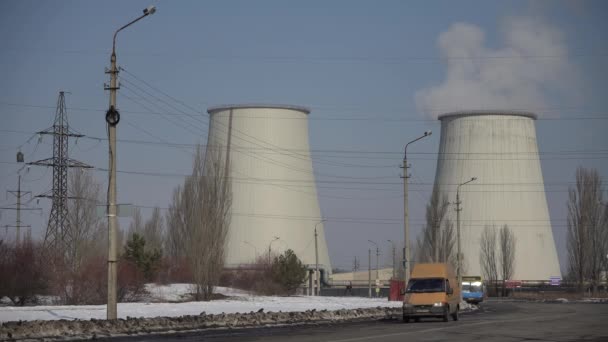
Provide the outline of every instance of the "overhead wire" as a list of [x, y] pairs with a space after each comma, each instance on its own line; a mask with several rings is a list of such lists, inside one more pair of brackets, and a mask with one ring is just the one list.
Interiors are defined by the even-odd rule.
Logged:
[[[311, 161], [311, 156], [305, 153], [291, 152], [286, 149], [257, 138], [241, 131], [235, 128], [230, 128], [231, 137], [262, 148], [269, 148], [261, 144], [272, 146], [270, 149], [275, 152], [284, 156], [287, 156], [307, 162]], [[245, 154], [255, 159], [263, 160], [272, 164], [284, 167], [293, 171], [297, 171], [312, 174], [313, 172], [308, 169], [298, 168], [292, 165], [267, 157], [263, 157], [258, 154], [246, 153]], [[229, 133], [228, 127], [218, 120], [216, 123], [217, 129], [228, 135]], [[317, 160], [317, 162], [322, 163], [335, 165], [338, 163], [331, 161], [321, 161]], [[161, 99], [148, 92], [148, 96], [152, 96], [157, 100], [163, 102]], [[333, 177], [340, 177], [342, 176], [326, 174], [322, 176]]]
[[[312, 116], [308, 118], [288, 117], [281, 117], [273, 118], [273, 120], [297, 120], [320, 121], [362, 121], [385, 122], [429, 123], [440, 124], [439, 120], [430, 118], [426, 119], [414, 117], [420, 115], [411, 112], [412, 109], [402, 108], [394, 108], [392, 109], [382, 109], [382, 112], [394, 112], [404, 116], [397, 118], [393, 117], [371, 116], [367, 117], [349, 116], [342, 115], [333, 117], [329, 116]], [[581, 111], [581, 109], [587, 107], [549, 107], [543, 108], [521, 107], [512, 106], [512, 110], [536, 112], [540, 111], [547, 114], [547, 116], [540, 116], [535, 120], [540, 121], [608, 120], [608, 114], [603, 110], [591, 110]], [[363, 108], [360, 106], [335, 106], [311, 105], [310, 108], [321, 110], [325, 112], [369, 112], [373, 110]], [[168, 112], [127, 110], [123, 113], [142, 115], [190, 116], [191, 114], [169, 111]], [[17, 103], [5, 101], [0, 101], [0, 105], [29, 108], [50, 109], [55, 109], [55, 106]], [[555, 114], [558, 110], [567, 110], [571, 114], [587, 114], [591, 113], [600, 115], [602, 116], [583, 116], [577, 115], [565, 117], [561, 117]], [[71, 107], [71, 110], [86, 111], [105, 112], [105, 109], [98, 108], [80, 107]], [[267, 119], [267, 116], [250, 116], [249, 119]], [[445, 107], [445, 112], [450, 112], [455, 110]], [[379, 111], [376, 106], [373, 111]], [[190, 109], [198, 113], [199, 111], [195, 109]], [[178, 103], [184, 103], [178, 100]], [[516, 118], [512, 120], [521, 120]]]

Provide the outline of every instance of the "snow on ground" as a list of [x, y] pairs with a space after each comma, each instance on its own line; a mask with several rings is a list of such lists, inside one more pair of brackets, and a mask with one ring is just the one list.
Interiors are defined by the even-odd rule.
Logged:
[[[118, 303], [118, 314], [120, 318], [133, 317], [146, 317], [198, 315], [202, 312], [208, 314], [256, 312], [262, 308], [266, 312], [289, 312], [293, 311], [355, 309], [361, 308], [390, 307], [400, 308], [403, 302], [397, 301], [391, 302], [384, 298], [344, 297], [323, 297], [301, 296], [284, 297], [270, 296], [255, 296], [246, 291], [223, 287], [216, 287], [215, 292], [229, 297], [228, 299], [200, 302], [189, 301], [193, 289], [191, 284], [174, 284], [166, 285], [146, 284], [146, 290], [150, 293], [138, 303]], [[74, 319], [86, 320], [93, 319], [106, 319], [106, 305], [82, 305], [60, 306], [45, 305], [20, 307], [8, 306], [0, 306], [0, 322], [11, 321]], [[477, 306], [462, 302], [461, 307], [463, 311], [471, 311], [476, 310]]]
[[[194, 290], [193, 285], [185, 283], [180, 283], [164, 285], [159, 285], [151, 283], [146, 285], [146, 290], [150, 295], [145, 296], [142, 301], [151, 302], [182, 302], [192, 300], [191, 294]], [[247, 291], [224, 287], [215, 287], [214, 293], [216, 293], [231, 297], [238, 297], [247, 296], [251, 295]]]
[[[329, 310], [382, 307], [401, 307], [402, 302], [390, 302], [385, 298], [339, 297], [319, 297], [301, 296], [285, 297], [263, 296], [252, 296], [237, 290], [220, 288], [218, 292], [230, 293], [233, 297], [229, 299], [206, 302], [164, 303], [118, 303], [118, 314], [120, 318], [133, 317], [146, 317], [194, 315], [198, 315], [202, 312], [208, 314], [231, 313], [246, 313], [260, 310], [277, 312], [304, 311], [313, 309], [320, 310]], [[0, 322], [24, 320], [42, 320], [75, 319], [88, 320], [92, 318], [99, 319], [106, 319], [106, 305], [74, 305], [72, 306], [42, 306], [20, 307], [0, 307]], [[177, 298], [181, 292], [176, 288], [169, 288], [162, 294], [169, 298]]]

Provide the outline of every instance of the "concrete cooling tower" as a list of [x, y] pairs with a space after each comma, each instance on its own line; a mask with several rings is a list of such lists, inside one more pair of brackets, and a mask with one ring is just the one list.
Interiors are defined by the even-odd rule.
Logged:
[[[467, 111], [444, 114], [438, 117], [441, 122], [441, 135], [435, 183], [441, 194], [447, 194], [450, 202], [455, 204], [457, 186], [476, 176], [477, 180], [460, 187], [461, 213], [461, 240], [463, 255], [463, 274], [481, 275], [480, 256], [480, 238], [485, 226], [501, 227], [506, 224], [515, 234], [516, 242], [514, 280], [547, 280], [552, 276], [561, 276], [547, 205], [535, 131], [535, 114], [524, 112], [500, 111]], [[456, 228], [456, 211], [450, 210], [450, 218]]]
[[235, 266], [251, 262], [271, 249], [274, 254], [291, 248], [304, 264], [315, 265], [315, 243], [314, 232], [316, 224], [318, 235], [318, 246], [319, 268], [331, 272], [330, 262], [320, 212], [308, 140], [308, 108], [278, 105], [230, 105], [209, 108], [210, 122], [207, 153], [207, 160], [214, 149], [221, 151], [222, 158], [228, 161], [228, 172], [231, 178], [232, 192], [231, 220], [227, 243], [226, 266]]

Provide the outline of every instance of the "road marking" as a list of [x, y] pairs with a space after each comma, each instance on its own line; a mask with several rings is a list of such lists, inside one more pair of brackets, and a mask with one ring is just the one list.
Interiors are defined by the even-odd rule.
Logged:
[[351, 338], [326, 341], [329, 342], [345, 342], [356, 341], [375, 340], [379, 340], [383, 338], [413, 334], [421, 333], [425, 333], [457, 328], [464, 328], [472, 326], [485, 325], [490, 324], [510, 322], [525, 321], [537, 319], [545, 319], [550, 318], [554, 319], [559, 318], [575, 315], [576, 311], [565, 314], [556, 315], [550, 316], [544, 315], [521, 318], [505, 320], [491, 320], [478, 322], [474, 323], [453, 325], [430, 329], [413, 331], [409, 331], [397, 333], [385, 334]]

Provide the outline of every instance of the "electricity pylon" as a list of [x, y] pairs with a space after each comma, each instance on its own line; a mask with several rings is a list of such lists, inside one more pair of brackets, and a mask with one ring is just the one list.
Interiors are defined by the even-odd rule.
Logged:
[[68, 137], [83, 137], [84, 135], [71, 131], [69, 127], [66, 109], [64, 92], [60, 91], [58, 99], [55, 118], [53, 126], [43, 131], [38, 132], [38, 134], [44, 134], [53, 135], [53, 157], [29, 163], [27, 165], [36, 165], [53, 167], [53, 177], [52, 190], [35, 197], [43, 197], [52, 199], [52, 206], [44, 241], [44, 246], [52, 250], [65, 250], [65, 246], [71, 244], [72, 236], [68, 222], [68, 208], [67, 201], [70, 197], [68, 195], [68, 168], [91, 168], [93, 167], [76, 160], [70, 159], [68, 155]]

